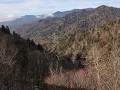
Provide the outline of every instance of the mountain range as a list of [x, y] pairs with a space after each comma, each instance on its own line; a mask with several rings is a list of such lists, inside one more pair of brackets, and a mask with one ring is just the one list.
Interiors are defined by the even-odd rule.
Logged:
[[[51, 15], [42, 15], [38, 16], [30, 15], [24, 16], [18, 19], [11, 21], [7, 27], [3, 25], [0, 27], [0, 82], [0, 90], [119, 90], [120, 86], [120, 8], [111, 7], [109, 6], [102, 5], [96, 8], [80, 9], [75, 9], [71, 11], [61, 12], [57, 12]], [[11, 24], [10, 28], [8, 27]]]
[[[74, 9], [74, 10], [59, 12], [61, 11], [58, 11], [54, 13], [49, 14], [35, 15], [28, 15], [22, 16], [13, 20], [9, 21], [0, 22], [0, 25], [6, 25], [10, 27], [11, 28], [12, 27], [21, 26], [27, 24], [33, 23], [41, 19], [45, 19], [55, 17], [62, 17], [68, 14], [76, 11], [80, 11], [82, 9]], [[86, 8], [86, 10], [91, 10], [94, 8]]]
[[82, 30], [82, 31], [89, 30], [89, 29], [102, 26], [109, 22], [112, 22], [118, 20], [120, 17], [120, 9], [118, 8], [110, 7], [103, 5], [99, 7], [98, 7], [95, 9], [86, 10], [86, 9], [79, 10], [68, 14], [60, 18], [54, 17], [56, 18], [52, 18], [42, 19], [36, 22], [30, 24], [24, 25], [20, 27], [12, 29], [13, 30], [20, 34], [24, 37], [26, 38], [28, 37], [32, 39], [40, 41], [39, 40], [40, 38], [45, 40], [45, 39], [47, 40], [53, 37], [53, 35], [59, 36], [62, 37], [60, 36], [66, 33], [64, 32], [71, 32], [77, 30], [77, 31]]

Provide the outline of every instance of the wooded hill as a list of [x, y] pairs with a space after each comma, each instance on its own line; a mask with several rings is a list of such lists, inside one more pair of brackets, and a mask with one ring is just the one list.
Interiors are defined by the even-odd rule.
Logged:
[[44, 52], [44, 49], [40, 44], [36, 45], [33, 40], [28, 39], [26, 40], [20, 37], [20, 35], [14, 32], [11, 34], [8, 27], [7, 25], [6, 27], [2, 25], [0, 28], [0, 90], [33, 90], [34, 86], [41, 86], [41, 82], [43, 82], [43, 77], [47, 75], [48, 69], [48, 64], [49, 62], [48, 57], [50, 58], [48, 54]]

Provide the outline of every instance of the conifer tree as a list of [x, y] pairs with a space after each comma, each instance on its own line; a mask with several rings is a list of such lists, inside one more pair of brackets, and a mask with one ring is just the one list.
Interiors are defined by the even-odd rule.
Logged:
[[37, 49], [43, 52], [44, 49], [42, 45], [38, 44], [37, 47]]

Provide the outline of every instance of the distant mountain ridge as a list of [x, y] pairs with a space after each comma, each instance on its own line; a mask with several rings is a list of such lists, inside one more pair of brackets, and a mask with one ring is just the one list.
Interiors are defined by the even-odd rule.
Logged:
[[[62, 12], [58, 11], [54, 13], [53, 14], [54, 17], [64, 17], [64, 16], [73, 12], [79, 12], [83, 9], [72, 9], [74, 10], [66, 11]], [[95, 8], [85, 8], [85, 10], [90, 11], [88, 10], [93, 10]]]
[[[6, 25], [10, 27], [14, 27], [13, 28], [17, 26], [21, 26], [27, 24], [33, 23], [41, 19], [45, 19], [55, 17], [59, 17], [57, 18], [64, 17], [66, 15], [76, 11], [77, 12], [82, 10], [80, 9], [74, 9], [74, 10], [59, 12], [61, 11], [58, 11], [52, 14], [48, 14], [36, 15], [27, 15], [17, 18], [14, 20], [8, 21], [0, 22], [0, 25]], [[92, 8], [86, 8], [86, 10], [92, 10]]]
[[21, 27], [15, 29], [13, 29], [18, 31], [15, 31], [19, 33], [24, 37], [29, 37], [33, 39], [38, 39], [39, 41], [39, 38], [50, 39], [50, 36], [51, 38], [53, 34], [56, 34], [56, 36], [60, 36], [60, 37], [64, 34], [70, 31], [79, 30], [77, 31], [81, 30], [86, 31], [84, 30], [89, 30], [89, 29], [105, 25], [106, 23], [113, 22], [116, 20], [118, 20], [120, 17], [120, 8], [116, 8], [103, 5], [101, 6], [100, 6], [95, 9], [89, 10], [83, 9], [77, 12], [76, 11], [66, 15], [66, 16], [59, 18], [51, 18], [40, 20], [37, 22], [31, 24], [25, 25]]
[[33, 15], [25, 15], [27, 16], [23, 16], [14, 20], [10, 21], [1, 22], [0, 24], [2, 25], [3, 23], [3, 25], [14, 26], [22, 25], [31, 23], [39, 19], [35, 16]]
[[[116, 90], [120, 88], [120, 82], [119, 84], [120, 76], [120, 61], [119, 63], [120, 57], [120, 8], [111, 7], [103, 5], [93, 9], [84, 9], [80, 10], [78, 9], [74, 9], [73, 12], [57, 12], [53, 14], [47, 15], [42, 15], [43, 18], [31, 23], [16, 27], [12, 28], [13, 33], [10, 33], [9, 27], [2, 25], [0, 28], [0, 78], [0, 90], [59, 90], [101, 90]], [[34, 15], [28, 15], [23, 18], [31, 18], [35, 16]], [[35, 17], [39, 18], [39, 15]], [[50, 15], [52, 17], [46, 17]], [[57, 87], [60, 86], [60, 88]]]
[[49, 16], [43, 15], [39, 16], [31, 15], [26, 15], [19, 18], [15, 18], [17, 19], [10, 21], [0, 22], [0, 25], [7, 25], [11, 27], [24, 25], [25, 24], [29, 24], [39, 20], [40, 19], [42, 19], [47, 17]]

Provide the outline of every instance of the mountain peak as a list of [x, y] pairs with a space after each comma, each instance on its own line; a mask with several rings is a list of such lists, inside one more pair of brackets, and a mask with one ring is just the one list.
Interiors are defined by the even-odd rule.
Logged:
[[97, 9], [102, 9], [109, 8], [111, 7], [104, 5], [100, 5], [102, 6], [97, 7]]

